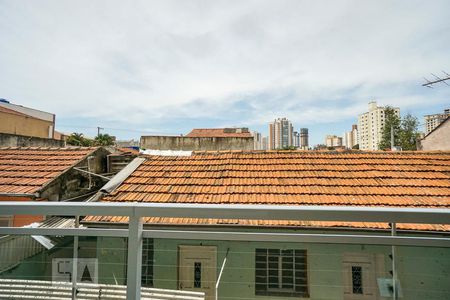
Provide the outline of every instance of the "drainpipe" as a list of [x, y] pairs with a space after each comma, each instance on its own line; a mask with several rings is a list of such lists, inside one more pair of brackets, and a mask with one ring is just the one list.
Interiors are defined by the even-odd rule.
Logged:
[[227, 258], [229, 251], [230, 248], [227, 248], [227, 251], [220, 270], [219, 274], [215, 287], [215, 300], [218, 300], [218, 289], [220, 282], [221, 277], [227, 260]]

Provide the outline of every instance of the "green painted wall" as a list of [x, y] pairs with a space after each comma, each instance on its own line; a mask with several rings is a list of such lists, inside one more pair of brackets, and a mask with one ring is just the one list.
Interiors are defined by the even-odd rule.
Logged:
[[[308, 270], [310, 299], [343, 299], [343, 271], [342, 258], [344, 253], [359, 253], [380, 254], [384, 255], [384, 270], [383, 277], [390, 278], [391, 262], [388, 256], [391, 252], [391, 247], [387, 246], [344, 245], [284, 243], [209, 241], [155, 239], [154, 244], [154, 287], [172, 289], [177, 289], [177, 279], [178, 245], [208, 245], [217, 246], [217, 265], [218, 273], [226, 252], [230, 248], [228, 258], [219, 289], [219, 299], [294, 299], [291, 297], [255, 296], [254, 278], [255, 256], [255, 248], [306, 249], [308, 254]], [[410, 247], [397, 247], [397, 268], [403, 292], [403, 299], [450, 299], [450, 249]], [[99, 261], [106, 262], [100, 266], [106, 268], [109, 262], [127, 261], [123, 252], [118, 251], [114, 254], [108, 250], [104, 252], [108, 257], [99, 257]], [[118, 246], [117, 241], [113, 244], [108, 238], [98, 242], [100, 248], [114, 247], [119, 248], [125, 246], [124, 242]], [[125, 276], [125, 267], [121, 268], [116, 265], [114, 271], [118, 277]], [[109, 278], [113, 268], [99, 271]]]

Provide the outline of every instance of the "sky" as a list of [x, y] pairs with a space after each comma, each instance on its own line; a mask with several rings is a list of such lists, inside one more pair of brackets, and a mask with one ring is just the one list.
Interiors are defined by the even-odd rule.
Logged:
[[432, 73], [442, 77], [442, 71], [450, 72], [450, 1], [277, 1], [90, 1], [82, 0], [28, 1], [0, 0], [0, 97], [13, 103], [55, 113], [57, 130], [64, 132], [81, 132], [94, 137], [98, 126], [105, 128], [102, 132], [114, 135], [119, 139], [138, 139], [141, 134], [187, 134], [192, 128], [247, 127], [267, 135], [269, 122], [278, 117], [286, 117], [292, 121], [295, 129], [309, 127], [311, 144], [323, 143], [326, 134], [341, 135], [357, 122], [357, 115], [367, 111], [368, 102], [374, 100], [380, 105], [399, 106], [402, 114], [411, 113], [423, 124], [423, 115], [440, 112], [450, 106], [450, 87], [440, 83], [432, 89], [421, 87], [425, 77], [432, 80]]

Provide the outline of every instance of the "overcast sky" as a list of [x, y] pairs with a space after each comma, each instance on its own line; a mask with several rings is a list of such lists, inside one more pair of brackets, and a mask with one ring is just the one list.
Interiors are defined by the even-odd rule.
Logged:
[[106, 131], [120, 138], [138, 138], [141, 133], [187, 133], [194, 127], [246, 126], [267, 134], [267, 123], [277, 117], [287, 117], [293, 121], [295, 128], [309, 127], [312, 144], [323, 143], [325, 134], [342, 134], [356, 122], [358, 114], [365, 111], [370, 100], [377, 100], [379, 104], [400, 106], [402, 114], [413, 113], [423, 122], [423, 114], [439, 112], [450, 105], [450, 87], [441, 84], [432, 89], [421, 87], [425, 77], [432, 79], [431, 73], [442, 75], [442, 70], [450, 72], [450, 1], [173, 1], [0, 1], [0, 96], [14, 103], [56, 113], [58, 129], [65, 132], [78, 131], [94, 136], [96, 126], [107, 127]]

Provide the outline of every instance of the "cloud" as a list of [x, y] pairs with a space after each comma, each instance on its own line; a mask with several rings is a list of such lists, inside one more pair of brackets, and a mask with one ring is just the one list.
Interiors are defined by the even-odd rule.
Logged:
[[73, 118], [96, 120], [100, 123], [113, 121], [134, 127], [171, 128], [175, 131], [190, 131], [176, 120], [208, 120], [208, 124], [263, 126], [275, 117], [287, 116], [295, 122], [311, 126], [348, 120], [365, 110], [368, 101], [375, 98], [384, 104], [400, 105], [412, 110], [445, 103], [450, 92], [424, 90], [420, 85], [423, 75], [450, 68], [448, 56], [450, 22], [448, 18], [449, 1], [434, 1], [432, 5], [422, 1], [313, 1], [84, 1], [44, 1], [34, 2], [0, 1], [0, 35], [2, 39], [0, 58], [0, 96], [22, 104], [57, 113], [58, 121]]

